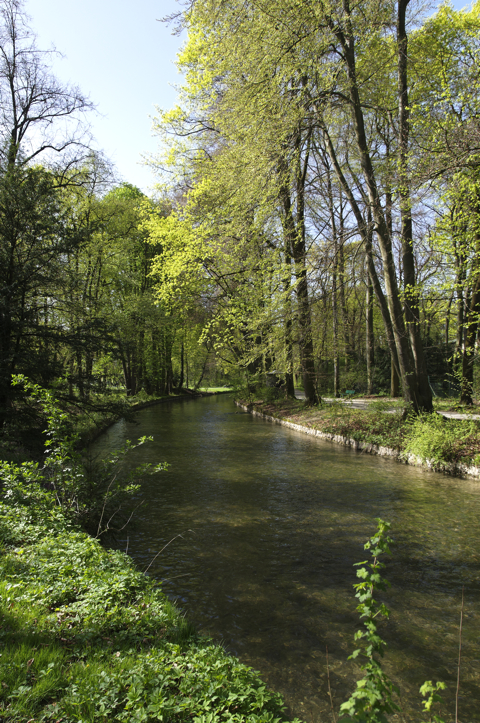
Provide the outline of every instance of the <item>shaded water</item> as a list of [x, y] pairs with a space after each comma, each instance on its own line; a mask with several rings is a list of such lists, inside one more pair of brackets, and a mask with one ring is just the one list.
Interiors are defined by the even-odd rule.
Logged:
[[465, 601], [459, 722], [480, 722], [480, 649], [478, 643], [480, 600], [480, 483], [447, 477], [356, 452], [252, 417], [235, 408], [231, 399], [225, 396], [153, 406], [140, 412], [138, 424], [116, 423], [95, 446], [100, 453], [143, 435], [153, 435], [155, 442], [132, 452], [131, 463], [167, 461], [170, 469], [144, 481], [146, 504], [137, 512], [137, 530], [129, 536], [129, 552], [144, 570], [164, 543], [181, 533], [156, 560], [148, 572], [163, 581], [163, 590], [178, 603], [193, 623], [261, 673], [268, 685], [282, 693], [291, 713], [309, 721], [331, 721], [325, 652], [328, 645], [330, 680], [336, 709], [350, 694], [360, 674], [359, 667], [347, 659], [353, 648], [353, 634], [359, 623], [355, 609], [353, 564], [367, 558], [362, 545], [375, 529], [374, 517], [390, 520], [395, 544], [384, 574], [393, 585], [382, 597], [393, 612], [381, 629], [389, 647], [384, 667], [401, 688], [406, 721], [420, 721], [419, 685], [428, 678], [447, 682], [445, 720], [453, 720], [461, 588], [465, 585]]

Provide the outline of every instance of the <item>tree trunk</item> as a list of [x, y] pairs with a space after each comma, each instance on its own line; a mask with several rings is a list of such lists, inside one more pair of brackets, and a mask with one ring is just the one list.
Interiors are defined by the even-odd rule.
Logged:
[[478, 317], [480, 309], [480, 274], [477, 278], [470, 297], [470, 302], [467, 311], [465, 327], [465, 342], [463, 350], [462, 359], [461, 398], [460, 400], [461, 404], [469, 405], [473, 404], [474, 359], [475, 357], [475, 344], [478, 327]]
[[367, 394], [370, 395], [373, 393], [373, 382], [374, 360], [374, 339], [373, 316], [373, 285], [370, 278], [368, 276], [366, 287], [366, 355], [367, 377]]
[[400, 382], [399, 375], [397, 369], [393, 363], [391, 365], [391, 376], [390, 391], [390, 395], [393, 399], [400, 396], [400, 385], [399, 387]]
[[332, 278], [332, 318], [333, 346], [333, 375], [334, 397], [340, 397], [340, 376], [339, 363], [338, 340], [338, 314], [337, 291], [337, 275], [336, 250]]
[[179, 388], [181, 389], [183, 388], [184, 380], [184, 342], [183, 339], [181, 343], [180, 362], [180, 371]]
[[285, 322], [285, 348], [286, 360], [285, 383], [285, 392], [287, 398], [295, 399], [295, 390], [293, 370], [293, 352], [292, 329], [293, 324], [292, 320], [291, 285], [291, 250], [289, 246], [289, 240], [286, 234], [284, 241], [284, 257], [285, 273], [283, 283], [284, 294]]
[[295, 223], [289, 191], [284, 187], [281, 192], [284, 210], [284, 227], [292, 254], [297, 284], [296, 291], [298, 309], [300, 362], [301, 364], [306, 404], [314, 404], [319, 402], [315, 384], [315, 373], [311, 318], [306, 268], [304, 213], [303, 192], [303, 185], [300, 180], [297, 184], [297, 223]]
[[198, 389], [203, 379], [205, 372], [209, 356], [209, 352], [207, 350], [207, 352], [204, 363], [203, 364], [200, 376], [197, 382], [195, 383], [194, 388], [195, 392]]
[[340, 198], [340, 224], [338, 236], [338, 287], [341, 315], [343, 331], [345, 356], [345, 371], [348, 371], [350, 365], [349, 363], [353, 356], [352, 342], [350, 332], [345, 292], [346, 281], [345, 268], [344, 241], [344, 225], [342, 201]]
[[410, 0], [398, 0], [397, 31], [398, 69], [398, 91], [399, 113], [398, 129], [399, 137], [399, 187], [401, 226], [402, 258], [404, 275], [404, 313], [414, 360], [416, 376], [416, 391], [418, 407], [426, 411], [433, 411], [432, 395], [428, 379], [427, 368], [420, 334], [418, 292], [415, 275], [415, 261], [413, 251], [413, 234], [408, 170], [409, 120], [408, 81], [407, 64], [408, 42], [405, 23], [406, 9]]

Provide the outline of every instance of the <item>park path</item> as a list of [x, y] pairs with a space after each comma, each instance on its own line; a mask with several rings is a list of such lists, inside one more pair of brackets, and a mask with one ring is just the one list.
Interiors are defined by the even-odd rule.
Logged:
[[[360, 398], [350, 399], [341, 398], [335, 399], [334, 398], [322, 397], [322, 400], [327, 403], [340, 402], [354, 409], [367, 410], [372, 400], [364, 399]], [[438, 413], [447, 418], [463, 420], [473, 419], [480, 420], [480, 414], [469, 414], [447, 411], [439, 411]], [[299, 390], [295, 390], [296, 399], [304, 399], [305, 395], [303, 391]], [[395, 409], [384, 410], [388, 413], [394, 413]]]

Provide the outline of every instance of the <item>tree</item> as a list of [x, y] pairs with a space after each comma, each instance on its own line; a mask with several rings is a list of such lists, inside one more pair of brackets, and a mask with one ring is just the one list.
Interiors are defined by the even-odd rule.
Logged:
[[[435, 17], [421, 25], [409, 0], [319, 4], [294, 0], [238, 2], [195, 0], [182, 16], [190, 37], [179, 60], [186, 77], [181, 107], [160, 117], [157, 127], [168, 145], [168, 161], [182, 190], [189, 220], [185, 238], [194, 239], [189, 279], [200, 257], [220, 288], [230, 281], [227, 299], [240, 301], [244, 282], [250, 286], [259, 256], [270, 265], [268, 273], [255, 279], [256, 312], [250, 303], [243, 328], [237, 323], [237, 333], [250, 341], [251, 359], [280, 360], [278, 339], [283, 337], [285, 356], [291, 359], [295, 340], [308, 398], [314, 402], [319, 369], [330, 352], [313, 326], [331, 324], [335, 390], [339, 390], [342, 352], [345, 375], [361, 352], [372, 382], [372, 290], [376, 300], [373, 317], [384, 321], [383, 338], [390, 354], [392, 391], [397, 392], [399, 378], [407, 408], [432, 411], [432, 399], [424, 343], [431, 330], [432, 304], [438, 314], [443, 303], [432, 293], [436, 254], [428, 240], [433, 205], [439, 201], [439, 188], [431, 183], [437, 175], [445, 182], [453, 169], [478, 167], [478, 9], [459, 14], [444, 6]], [[362, 315], [362, 329], [369, 342], [355, 343], [355, 320], [363, 303], [370, 311]], [[322, 291], [316, 299], [316, 262], [322, 257], [330, 266], [330, 272], [322, 270]], [[348, 285], [356, 286], [357, 302], [348, 307]], [[233, 327], [223, 324], [225, 339]], [[470, 323], [470, 336], [473, 340], [477, 329]]]
[[92, 104], [77, 88], [61, 84], [51, 73], [48, 61], [54, 51], [44, 51], [37, 48], [35, 35], [28, 26], [28, 19], [22, 0], [1, 0], [0, 7], [0, 159], [3, 170], [10, 169], [15, 165], [44, 162], [56, 155], [61, 155], [56, 161], [63, 173], [73, 165], [78, 165], [80, 156], [89, 153], [85, 125], [80, 122], [82, 114], [92, 109]]
[[26, 359], [26, 338], [31, 344], [33, 329], [39, 335], [42, 315], [45, 323], [46, 307], [40, 310], [39, 298], [50, 299], [62, 256], [70, 244], [77, 242], [67, 230], [61, 206], [61, 188], [74, 181], [74, 171], [83, 161], [86, 151], [84, 128], [81, 122], [83, 113], [93, 106], [77, 89], [60, 84], [51, 74], [48, 67], [49, 52], [38, 49], [22, 3], [18, 0], [1, 0], [0, 7], [0, 257], [0, 406], [4, 410], [9, 406], [11, 395], [11, 376]]

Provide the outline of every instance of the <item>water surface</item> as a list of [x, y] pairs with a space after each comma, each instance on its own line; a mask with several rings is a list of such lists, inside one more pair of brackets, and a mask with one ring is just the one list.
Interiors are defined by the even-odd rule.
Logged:
[[[458, 629], [462, 585], [465, 589], [465, 598], [459, 722], [480, 722], [480, 655], [478, 635], [480, 576], [480, 483], [455, 479], [366, 455], [261, 420], [238, 410], [227, 396], [160, 404], [139, 412], [138, 424], [116, 423], [96, 446], [100, 453], [143, 435], [153, 435], [155, 441], [132, 452], [130, 464], [167, 461], [170, 469], [144, 481], [145, 504], [137, 513], [137, 530], [129, 535], [129, 552], [144, 570], [167, 541], [179, 535], [152, 564], [148, 573], [163, 581], [163, 588], [202, 632], [212, 636], [240, 659], [260, 671], [264, 680], [285, 697], [290, 713], [309, 721], [332, 721], [325, 659], [328, 646], [329, 676], [336, 710], [351, 692], [361, 673], [357, 664], [347, 659], [354, 647], [353, 635], [359, 624], [354, 595], [355, 563], [367, 558], [362, 545], [375, 529], [375, 516], [391, 521], [395, 543], [384, 573], [393, 586], [382, 597], [392, 611], [390, 620], [380, 627], [389, 646], [384, 666], [401, 689], [406, 721], [421, 721], [418, 688], [425, 679], [442, 680], [448, 684], [446, 721], [453, 720], [458, 653]], [[127, 539], [120, 539], [118, 545], [124, 549]]]

